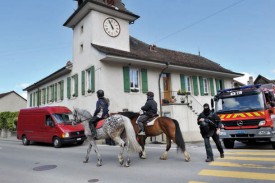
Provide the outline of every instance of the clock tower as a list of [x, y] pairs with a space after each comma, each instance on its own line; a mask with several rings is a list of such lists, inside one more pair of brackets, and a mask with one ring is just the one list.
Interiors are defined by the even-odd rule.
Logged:
[[125, 51], [130, 51], [129, 40], [129, 24], [131, 24], [140, 17], [134, 14], [126, 9], [124, 4], [119, 0], [77, 0], [78, 7], [75, 11], [63, 25], [67, 27], [72, 28], [73, 32], [73, 47], [74, 57], [78, 53], [86, 49], [93, 44], [117, 49]]

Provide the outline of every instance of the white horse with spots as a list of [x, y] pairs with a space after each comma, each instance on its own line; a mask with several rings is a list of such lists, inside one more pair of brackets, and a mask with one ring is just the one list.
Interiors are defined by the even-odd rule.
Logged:
[[[129, 118], [121, 115], [116, 114], [104, 120], [104, 124], [101, 128], [97, 129], [97, 134], [96, 139], [105, 139], [110, 138], [116, 142], [121, 148], [118, 157], [119, 162], [122, 166], [124, 164], [125, 167], [129, 167], [130, 161], [129, 151], [137, 152], [141, 152], [141, 147], [137, 141], [134, 129]], [[93, 145], [97, 158], [97, 166], [102, 166], [102, 159], [99, 153], [98, 148], [96, 144], [96, 140], [91, 136], [91, 131], [89, 125], [89, 120], [93, 117], [88, 111], [84, 109], [74, 108], [73, 114], [74, 118], [73, 124], [83, 123], [84, 128], [84, 132], [86, 136], [89, 143], [86, 156], [83, 163], [87, 163], [89, 159], [89, 154]], [[125, 163], [124, 162], [123, 153], [126, 148], [127, 155], [127, 159]]]

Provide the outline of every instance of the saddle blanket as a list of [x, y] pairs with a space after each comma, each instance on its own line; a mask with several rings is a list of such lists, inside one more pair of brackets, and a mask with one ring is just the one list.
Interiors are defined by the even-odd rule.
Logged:
[[[150, 119], [146, 121], [145, 126], [150, 126], [154, 125], [155, 120], [159, 118], [160, 117], [156, 117], [155, 119], [154, 117], [152, 121], [151, 119], [153, 118], [150, 118]], [[136, 123], [137, 124], [138, 124], [137, 120]], [[150, 122], [150, 120], [151, 120], [151, 121]]]

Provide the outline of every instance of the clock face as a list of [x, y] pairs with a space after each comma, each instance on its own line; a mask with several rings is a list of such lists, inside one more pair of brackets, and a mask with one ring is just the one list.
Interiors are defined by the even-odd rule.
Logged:
[[109, 36], [113, 37], [117, 37], [120, 33], [120, 26], [118, 22], [118, 21], [113, 18], [108, 18], [106, 19], [105, 19], [103, 23], [103, 27], [105, 31]]

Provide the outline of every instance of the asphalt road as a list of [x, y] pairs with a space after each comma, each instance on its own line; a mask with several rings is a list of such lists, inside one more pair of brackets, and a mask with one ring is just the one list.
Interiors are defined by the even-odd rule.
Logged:
[[23, 146], [21, 141], [0, 139], [0, 182], [7, 183], [67, 183], [85, 183], [89, 182], [108, 183], [187, 183], [230, 183], [235, 182], [250, 183], [257, 182], [270, 183], [275, 181], [275, 152], [269, 144], [253, 145], [248, 146], [240, 143], [236, 143], [236, 149], [230, 150], [225, 150], [225, 158], [221, 159], [216, 148], [214, 148], [215, 157], [215, 161], [210, 163], [204, 162], [205, 154], [203, 143], [188, 143], [187, 148], [191, 156], [191, 162], [184, 162], [182, 154], [176, 152], [175, 146], [173, 146], [168, 155], [168, 160], [158, 160], [165, 148], [163, 144], [147, 144], [147, 154], [148, 158], [145, 160], [140, 160], [137, 154], [132, 154], [132, 162], [130, 168], [121, 167], [117, 160], [118, 150], [118, 146], [99, 145], [99, 149], [103, 159], [103, 167], [97, 167], [95, 154], [92, 150], [90, 157], [90, 161], [86, 164], [81, 163], [86, 153], [87, 143], [80, 146], [70, 146], [57, 149], [45, 144], [36, 144], [28, 146]]

